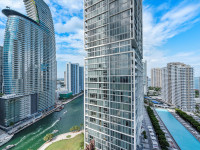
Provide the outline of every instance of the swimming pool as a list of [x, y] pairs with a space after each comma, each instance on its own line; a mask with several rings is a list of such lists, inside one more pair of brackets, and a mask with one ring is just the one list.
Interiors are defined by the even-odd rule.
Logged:
[[174, 117], [168, 110], [164, 109], [156, 109], [157, 112], [160, 117], [164, 123], [175, 140], [181, 149], [182, 150], [200, 150], [200, 143], [185, 127], [178, 121]]

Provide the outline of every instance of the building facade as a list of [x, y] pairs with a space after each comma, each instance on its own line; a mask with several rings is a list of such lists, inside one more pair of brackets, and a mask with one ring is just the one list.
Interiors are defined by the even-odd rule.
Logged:
[[84, 67], [80, 66], [79, 67], [79, 92], [85, 91], [84, 90]]
[[147, 69], [147, 61], [144, 61], [143, 64], [143, 81], [144, 91], [144, 95], [147, 95], [148, 89], [148, 82]]
[[194, 71], [192, 67], [188, 65], [178, 62], [174, 63], [168, 63], [167, 67], [165, 68], [163, 68], [163, 78], [162, 89], [163, 87], [162, 94], [162, 98], [167, 102], [174, 105], [184, 111], [186, 111], [190, 112], [195, 111], [195, 102], [194, 97], [195, 99], [194, 86]]
[[[55, 38], [53, 22], [50, 9], [46, 3], [42, 0], [24, 0], [24, 2], [28, 16], [26, 16], [20, 13], [10, 9], [5, 9], [2, 11], [8, 18], [6, 26], [4, 43], [3, 56], [3, 73], [4, 77], [3, 82], [4, 94], [7, 94], [3, 98], [5, 108], [1, 110], [5, 115], [3, 120], [0, 124], [5, 126], [9, 126], [9, 125], [24, 119], [36, 113], [46, 111], [50, 109], [54, 108], [55, 102], [55, 95], [57, 74], [56, 69], [56, 59]], [[19, 113], [15, 113], [15, 110], [19, 111]], [[24, 108], [28, 110], [24, 111]]]
[[0, 46], [0, 93], [3, 93], [3, 48], [4, 47]]
[[162, 69], [162, 85], [161, 94], [162, 100], [163, 100], [168, 103], [168, 71], [167, 67], [163, 68]]
[[151, 86], [154, 87], [161, 87], [162, 85], [162, 70], [159, 68], [152, 68], [151, 71]]
[[79, 65], [78, 63], [74, 64], [69, 62], [69, 63], [66, 64], [66, 69], [64, 78], [65, 84], [67, 90], [72, 92], [73, 94], [74, 95], [79, 93], [84, 90], [84, 68], [80, 66]]
[[84, 29], [85, 49], [87, 52], [87, 56], [85, 59], [85, 87], [84, 99], [85, 103], [84, 110], [85, 138], [85, 144], [89, 144], [92, 139], [94, 139], [96, 149], [117, 150], [136, 150], [140, 143], [141, 128], [143, 117], [143, 98], [144, 94], [143, 89], [143, 67], [142, 61], [143, 57], [142, 22], [142, 0], [134, 1], [136, 0], [84, 0]]

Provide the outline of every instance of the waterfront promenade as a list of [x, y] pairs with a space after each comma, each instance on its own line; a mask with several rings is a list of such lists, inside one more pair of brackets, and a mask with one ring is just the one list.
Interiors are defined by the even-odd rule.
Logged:
[[[35, 117], [28, 120], [24, 121], [21, 123], [15, 126], [14, 126], [11, 128], [10, 129], [7, 133], [11, 134], [12, 135], [22, 132], [23, 130], [31, 126], [32, 125], [33, 125], [39, 121], [45, 118], [56, 111], [57, 108], [61, 106], [60, 105], [65, 105], [71, 102], [79, 97], [83, 95], [83, 93], [81, 93], [79, 94], [71, 99], [70, 99], [66, 101], [61, 103], [56, 107], [50, 111], [43, 113], [38, 117]], [[0, 141], [4, 141], [4, 139], [9, 137], [9, 135], [5, 134], [8, 136], [0, 136]], [[56, 121], [57, 123], [59, 118], [59, 116]], [[4, 143], [6, 143], [10, 140], [8, 140]]]
[[[81, 130], [83, 131], [75, 132], [71, 132], [62, 134], [55, 137], [50, 141], [43, 144], [38, 150], [44, 150], [49, 146], [52, 144], [61, 140], [64, 140], [73, 138], [79, 134], [83, 133], [85, 131]], [[69, 138], [66, 137], [69, 135], [71, 135], [71, 137]]]

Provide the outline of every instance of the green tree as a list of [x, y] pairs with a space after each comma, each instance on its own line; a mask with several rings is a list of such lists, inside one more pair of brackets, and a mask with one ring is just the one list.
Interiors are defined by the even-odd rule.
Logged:
[[43, 139], [44, 141], [48, 141], [52, 140], [54, 135], [51, 133], [47, 134]]
[[84, 124], [82, 122], [80, 125], [81, 130], [83, 130]]

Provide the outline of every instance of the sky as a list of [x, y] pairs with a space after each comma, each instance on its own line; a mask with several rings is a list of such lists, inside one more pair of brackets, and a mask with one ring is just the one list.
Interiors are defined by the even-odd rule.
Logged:
[[[148, 66], [148, 74], [150, 77], [150, 69], [154, 67], [165, 67], [170, 62], [182, 62], [192, 66], [195, 70], [195, 76], [200, 76], [200, 0], [143, 0], [143, 41], [144, 59], [147, 60]], [[58, 71], [58, 78], [63, 78], [66, 64], [66, 62], [78, 63], [83, 66], [86, 53], [84, 50], [83, 33], [83, 0], [44, 0], [49, 6], [51, 10], [54, 22], [56, 37], [56, 44]], [[24, 14], [26, 14], [23, 0], [0, 0], [0, 11], [5, 8], [7, 6]], [[0, 12], [0, 45], [3, 45], [4, 35], [4, 31], [7, 19], [4, 15]]]

